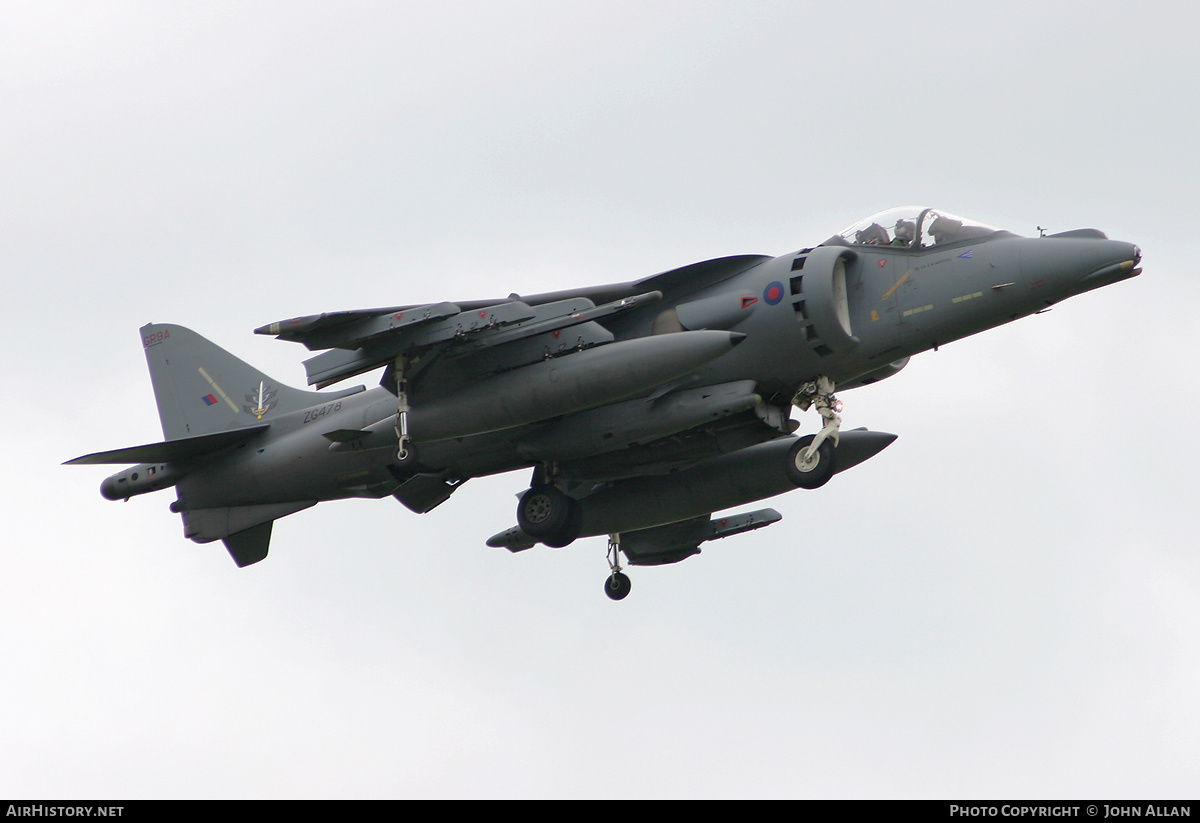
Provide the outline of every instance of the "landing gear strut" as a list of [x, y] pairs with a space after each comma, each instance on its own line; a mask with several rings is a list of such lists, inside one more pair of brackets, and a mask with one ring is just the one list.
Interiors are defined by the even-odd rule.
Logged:
[[789, 453], [787, 471], [793, 482], [804, 488], [816, 488], [828, 481], [834, 472], [834, 452], [839, 439], [841, 419], [838, 413], [843, 406], [834, 394], [835, 384], [827, 376], [821, 375], [814, 380], [803, 384], [792, 399], [792, 403], [804, 411], [814, 406], [824, 422], [822, 429], [814, 436], [803, 437]]
[[411, 463], [415, 463], [415, 454], [412, 449], [408, 429], [408, 413], [410, 408], [408, 400], [408, 385], [405, 373], [407, 358], [403, 355], [398, 355], [395, 360], [394, 367], [394, 377], [396, 386], [397, 408], [397, 414], [395, 428], [398, 443], [397, 450], [397, 459], [402, 466]]
[[841, 419], [838, 413], [842, 408], [842, 404], [833, 393], [835, 389], [835, 383], [823, 374], [814, 380], [803, 384], [792, 399], [792, 403], [805, 412], [814, 405], [825, 424], [809, 447], [807, 457], [812, 457], [827, 438], [832, 440], [835, 447], [838, 442]]
[[629, 594], [632, 584], [629, 578], [621, 572], [620, 557], [619, 535], [610, 535], [607, 558], [612, 572], [605, 583], [605, 593], [611, 600], [622, 600]]

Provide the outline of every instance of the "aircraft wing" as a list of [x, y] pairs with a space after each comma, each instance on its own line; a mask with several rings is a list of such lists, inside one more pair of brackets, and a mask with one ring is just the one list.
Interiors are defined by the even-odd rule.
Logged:
[[633, 286], [640, 289], [655, 289], [671, 296], [676, 292], [691, 292], [731, 278], [757, 265], [773, 258], [761, 255], [737, 255], [707, 260], [657, 274], [634, 282]]
[[452, 302], [422, 306], [404, 306], [332, 312], [295, 318], [269, 324], [254, 330], [256, 334], [275, 335], [277, 339], [301, 343], [311, 350], [320, 350], [355, 342], [369, 337], [378, 331], [379, 321], [390, 316], [392, 320], [387, 327], [394, 329], [455, 315], [463, 310]]
[[[301, 344], [313, 351], [326, 350], [305, 362], [309, 384], [322, 388], [367, 371], [393, 363], [397, 357], [436, 350], [442, 353], [475, 353], [493, 347], [554, 335], [556, 341], [564, 329], [575, 327], [581, 332], [572, 339], [576, 348], [611, 342], [613, 336], [595, 322], [604, 318], [633, 310], [662, 298], [665, 293], [686, 293], [728, 279], [770, 258], [758, 255], [742, 255], [714, 259], [671, 270], [637, 281], [522, 297], [513, 293], [507, 299], [459, 302], [333, 312], [290, 319], [262, 326], [254, 332]], [[544, 356], [547, 348], [524, 346], [531, 352], [520, 352], [505, 365], [509, 368], [529, 362], [529, 355]]]
[[[476, 309], [464, 309], [462, 305], [446, 303], [395, 310], [367, 310], [306, 317], [274, 323], [257, 329], [255, 333], [276, 335], [280, 339], [302, 342], [310, 349], [328, 349], [304, 362], [309, 384], [323, 388], [345, 379], [394, 362], [397, 357], [437, 351], [441, 353], [474, 354], [496, 346], [552, 335], [573, 327], [583, 328], [576, 345], [593, 345], [611, 341], [613, 336], [599, 327], [594, 321], [660, 300], [661, 292], [651, 291], [624, 297], [598, 306], [588, 297], [578, 296], [532, 306], [522, 300], [512, 300]], [[540, 349], [509, 360], [507, 367], [523, 365], [522, 358], [540, 359], [544, 353]]]

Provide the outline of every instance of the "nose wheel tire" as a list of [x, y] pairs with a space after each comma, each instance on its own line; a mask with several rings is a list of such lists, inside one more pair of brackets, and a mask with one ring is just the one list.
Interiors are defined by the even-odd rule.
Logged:
[[806, 459], [808, 449], [814, 439], [814, 435], [808, 435], [797, 440], [788, 453], [785, 469], [792, 483], [801, 488], [814, 489], [823, 485], [833, 476], [835, 469], [835, 447], [829, 439], [824, 440], [813, 455]]
[[632, 584], [629, 578], [624, 574], [620, 572], [615, 572], [606, 580], [605, 587], [605, 592], [608, 597], [614, 601], [624, 599], [631, 591]]

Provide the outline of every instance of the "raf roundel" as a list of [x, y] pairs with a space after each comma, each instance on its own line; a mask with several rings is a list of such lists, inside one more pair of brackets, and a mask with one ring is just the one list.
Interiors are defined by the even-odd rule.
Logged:
[[784, 294], [784, 288], [782, 282], [774, 281], [765, 288], [763, 295], [765, 301], [770, 305], [776, 305], [782, 301]]

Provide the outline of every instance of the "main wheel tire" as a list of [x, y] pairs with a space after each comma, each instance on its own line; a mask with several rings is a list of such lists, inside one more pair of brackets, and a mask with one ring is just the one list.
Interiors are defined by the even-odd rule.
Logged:
[[823, 441], [810, 461], [804, 461], [804, 455], [816, 436], [808, 435], [798, 439], [788, 453], [786, 464], [786, 469], [789, 479], [799, 488], [814, 489], [824, 485], [835, 473], [835, 447], [829, 439]]
[[630, 579], [624, 574], [620, 572], [615, 572], [606, 580], [605, 587], [605, 592], [608, 597], [613, 600], [622, 600], [630, 593], [632, 585]]
[[530, 488], [520, 499], [517, 510], [517, 518], [519, 526], [529, 536], [540, 539], [561, 533], [569, 524], [573, 500], [553, 486], [538, 485]]
[[542, 542], [548, 547], [557, 549], [568, 546], [578, 538], [582, 530], [583, 520], [583, 512], [581, 504], [576, 500], [567, 496], [569, 511], [567, 521], [561, 529], [556, 532], [543, 537]]

